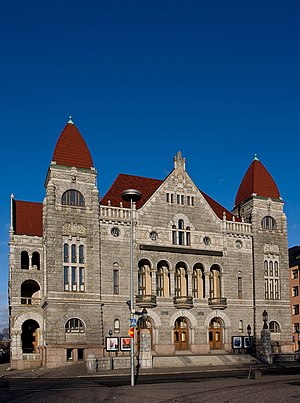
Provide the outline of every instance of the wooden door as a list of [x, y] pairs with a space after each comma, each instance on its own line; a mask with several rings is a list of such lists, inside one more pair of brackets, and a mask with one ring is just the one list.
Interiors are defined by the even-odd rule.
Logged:
[[187, 322], [185, 318], [180, 317], [176, 320], [175, 324], [174, 333], [174, 340], [175, 350], [184, 350], [188, 349], [188, 326]]
[[213, 350], [218, 350], [223, 348], [222, 331], [222, 321], [218, 318], [214, 318], [211, 322], [209, 332], [209, 337], [210, 349]]

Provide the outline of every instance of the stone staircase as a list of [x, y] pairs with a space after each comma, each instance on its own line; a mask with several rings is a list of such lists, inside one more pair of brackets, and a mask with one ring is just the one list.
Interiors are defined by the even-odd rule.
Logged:
[[193, 354], [188, 355], [156, 356], [155, 354], [153, 357], [153, 367], [156, 368], [179, 367], [185, 367], [208, 366], [249, 366], [260, 362], [256, 358], [248, 354], [230, 354], [222, 353], [220, 354], [192, 355]]

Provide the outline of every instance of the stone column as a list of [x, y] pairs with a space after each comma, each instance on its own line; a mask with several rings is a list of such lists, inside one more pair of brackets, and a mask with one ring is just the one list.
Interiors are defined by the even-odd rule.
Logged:
[[152, 368], [152, 363], [151, 342], [151, 337], [149, 329], [141, 329], [140, 334], [140, 345], [139, 360], [139, 364], [141, 368]]
[[262, 357], [262, 362], [266, 364], [270, 364], [272, 363], [271, 354], [271, 335], [269, 329], [262, 329], [261, 334], [261, 350], [260, 350]]

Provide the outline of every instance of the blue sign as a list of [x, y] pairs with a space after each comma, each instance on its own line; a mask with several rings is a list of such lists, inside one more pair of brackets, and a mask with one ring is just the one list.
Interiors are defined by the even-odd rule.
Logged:
[[130, 326], [132, 327], [136, 327], [137, 325], [137, 319], [135, 318], [131, 318], [130, 321]]

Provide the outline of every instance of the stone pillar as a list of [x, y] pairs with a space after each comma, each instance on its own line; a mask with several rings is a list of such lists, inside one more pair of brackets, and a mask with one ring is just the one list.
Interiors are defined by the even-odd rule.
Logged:
[[262, 362], [266, 364], [272, 364], [271, 351], [271, 335], [269, 329], [262, 329], [261, 334], [261, 348], [260, 350], [262, 358]]
[[203, 274], [205, 274], [205, 297], [207, 298], [211, 297], [210, 292], [210, 271], [207, 271]]
[[139, 360], [139, 364], [141, 368], [152, 368], [152, 363], [151, 342], [151, 337], [149, 329], [141, 329], [140, 334], [140, 345]]

